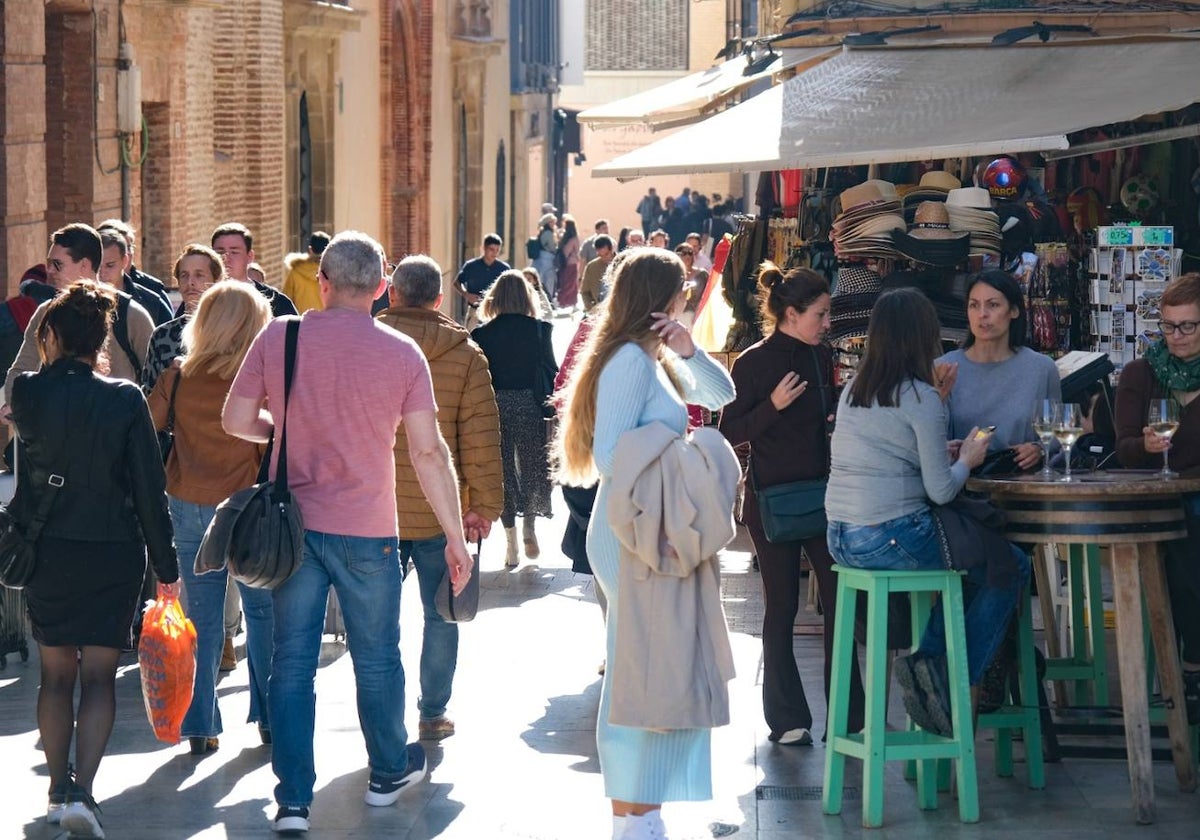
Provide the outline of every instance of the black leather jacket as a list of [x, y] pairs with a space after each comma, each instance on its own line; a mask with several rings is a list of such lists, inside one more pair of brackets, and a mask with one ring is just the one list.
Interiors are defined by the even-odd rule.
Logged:
[[10, 509], [19, 522], [31, 521], [50, 474], [61, 471], [65, 478], [42, 532], [56, 538], [95, 542], [144, 541], [159, 581], [170, 583], [178, 579], [178, 564], [165, 490], [165, 478], [158, 443], [145, 399], [136, 385], [95, 375], [86, 364], [63, 358], [35, 373], [23, 373], [13, 383], [11, 409], [22, 443], [17, 489]]

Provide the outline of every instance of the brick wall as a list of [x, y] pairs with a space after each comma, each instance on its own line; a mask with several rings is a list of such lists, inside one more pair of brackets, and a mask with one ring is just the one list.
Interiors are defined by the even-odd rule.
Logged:
[[385, 241], [384, 246], [390, 258], [398, 258], [407, 254], [428, 252], [429, 246], [429, 179], [432, 139], [429, 126], [431, 75], [433, 0], [383, 0], [380, 38], [381, 56], [381, 103], [385, 116], [382, 141], [384, 186], [382, 205]]
[[643, 70], [685, 70], [688, 66], [688, 42], [689, 0], [655, 0], [651, 2], [631, 2], [627, 0], [588, 0], [586, 14], [586, 70], [632, 71]]

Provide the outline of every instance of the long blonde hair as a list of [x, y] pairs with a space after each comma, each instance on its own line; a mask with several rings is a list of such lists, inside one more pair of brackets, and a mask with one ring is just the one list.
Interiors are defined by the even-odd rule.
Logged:
[[271, 318], [270, 306], [265, 299], [251, 284], [226, 280], [215, 284], [206, 290], [200, 299], [195, 313], [184, 329], [183, 342], [188, 351], [181, 368], [182, 375], [188, 377], [202, 373], [212, 374], [222, 379], [232, 379], [237, 372], [253, 340]]
[[682, 261], [674, 254], [662, 249], [640, 248], [620, 253], [610, 266], [611, 292], [600, 307], [597, 324], [579, 352], [580, 361], [573, 370], [564, 391], [565, 412], [553, 444], [554, 470], [559, 483], [583, 486], [593, 483], [597, 475], [593, 451], [598, 404], [597, 394], [600, 375], [607, 363], [621, 347], [630, 342], [644, 346], [652, 342], [658, 346], [657, 357], [682, 396], [681, 386], [673, 371], [673, 364], [651, 328], [653, 312], [669, 312], [682, 287], [685, 271]]

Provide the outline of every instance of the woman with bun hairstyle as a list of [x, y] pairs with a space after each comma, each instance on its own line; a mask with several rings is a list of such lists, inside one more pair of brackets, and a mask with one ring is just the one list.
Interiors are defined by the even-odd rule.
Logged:
[[[50, 778], [47, 822], [60, 824], [73, 837], [104, 837], [91, 788], [112, 729], [115, 711], [115, 677], [120, 651], [131, 644], [131, 627], [140, 598], [147, 553], [164, 591], [178, 594], [178, 567], [159, 447], [145, 399], [137, 385], [103, 376], [109, 367], [101, 350], [116, 312], [116, 295], [110, 288], [89, 280], [73, 283], [49, 305], [36, 335], [43, 366], [38, 372], [21, 373], [12, 384], [12, 419], [24, 446], [11, 514], [19, 522], [30, 523], [55, 475], [61, 478], [36, 546], [37, 568], [27, 589], [28, 609], [42, 669], [36, 716]], [[74, 772], [68, 763], [73, 738], [76, 744]], [[77, 715], [73, 703], [76, 681], [81, 688]]]
[[[764, 595], [763, 644], [763, 706], [771, 741], [783, 744], [810, 745], [813, 720], [793, 651], [793, 624], [798, 608], [801, 585], [801, 554], [806, 554], [815, 572], [824, 613], [825, 691], [828, 698], [837, 583], [824, 533], [802, 541], [771, 542], [764, 533], [757, 496], [759, 490], [795, 481], [827, 479], [829, 472], [828, 424], [834, 409], [832, 352], [821, 340], [830, 325], [830, 288], [826, 278], [804, 267], [784, 272], [769, 261], [763, 263], [758, 274], [760, 319], [767, 337], [742, 352], [731, 369], [737, 396], [721, 415], [720, 429], [734, 446], [748, 442], [752, 453], [743, 513], [758, 558]], [[852, 675], [850, 722], [851, 732], [862, 728], [864, 696], [857, 666]]]

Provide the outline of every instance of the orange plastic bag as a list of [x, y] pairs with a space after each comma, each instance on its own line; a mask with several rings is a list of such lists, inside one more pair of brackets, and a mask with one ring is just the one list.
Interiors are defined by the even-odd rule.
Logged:
[[177, 597], [164, 593], [161, 586], [156, 600], [147, 602], [138, 652], [142, 688], [147, 715], [157, 738], [171, 744], [179, 743], [181, 725], [192, 700], [195, 671], [196, 631], [192, 621], [185, 616]]

